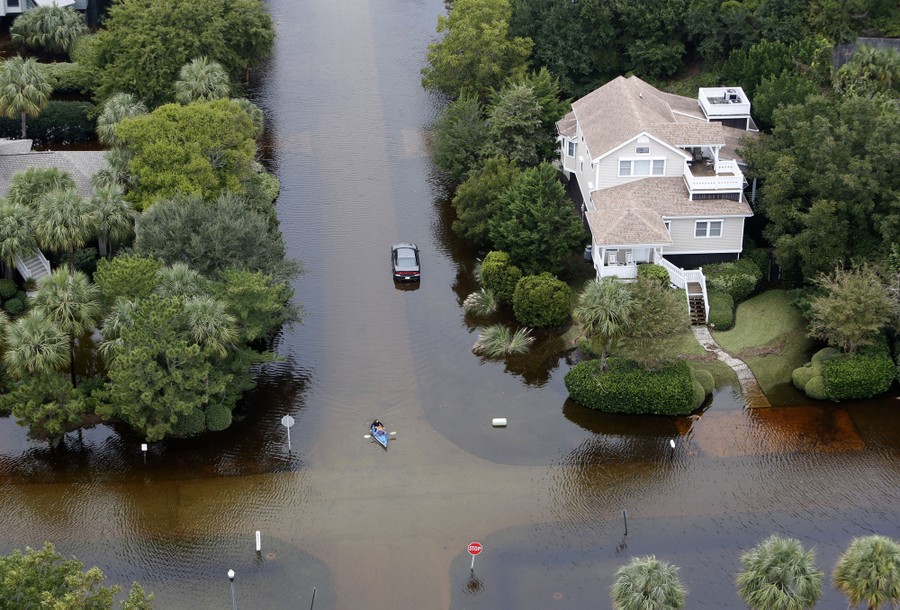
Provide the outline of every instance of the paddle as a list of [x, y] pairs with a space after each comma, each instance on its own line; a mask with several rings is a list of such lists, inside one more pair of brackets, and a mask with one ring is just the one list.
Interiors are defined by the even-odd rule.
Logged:
[[[367, 440], [372, 438], [372, 436], [368, 434], [367, 434], [363, 436], [364, 439], [368, 439]], [[393, 431], [388, 434], [391, 436], [396, 436], [396, 431]]]

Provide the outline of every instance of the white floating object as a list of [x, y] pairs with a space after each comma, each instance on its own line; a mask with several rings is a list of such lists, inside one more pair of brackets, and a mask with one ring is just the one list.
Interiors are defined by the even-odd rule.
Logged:
[[506, 427], [507, 425], [507, 419], [505, 418], [493, 418], [492, 421], [492, 426], [495, 427]]
[[672, 449], [676, 448], [675, 447], [675, 441], [671, 439], [670, 439], [669, 443]]

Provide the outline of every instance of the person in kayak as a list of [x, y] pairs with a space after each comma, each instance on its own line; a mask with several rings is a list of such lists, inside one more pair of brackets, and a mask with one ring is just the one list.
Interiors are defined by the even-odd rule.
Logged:
[[377, 419], [375, 419], [372, 423], [372, 427], [376, 430], [384, 431], [384, 427], [382, 423]]

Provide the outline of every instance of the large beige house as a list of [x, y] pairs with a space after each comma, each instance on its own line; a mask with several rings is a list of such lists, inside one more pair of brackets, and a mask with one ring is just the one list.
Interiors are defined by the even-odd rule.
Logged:
[[750, 116], [750, 102], [741, 87], [701, 88], [697, 99], [664, 93], [634, 76], [614, 79], [572, 104], [572, 111], [557, 123], [562, 171], [570, 181], [570, 191], [579, 199], [592, 236], [590, 257], [598, 278], [613, 276], [628, 280], [637, 277], [637, 265], [652, 262], [666, 267], [673, 285], [687, 289], [693, 312], [702, 312], [703, 323], [709, 311], [702, 265], [737, 259], [742, 251], [745, 219], [753, 215], [744, 193], [746, 182], [736, 150], [742, 136], [757, 129]]

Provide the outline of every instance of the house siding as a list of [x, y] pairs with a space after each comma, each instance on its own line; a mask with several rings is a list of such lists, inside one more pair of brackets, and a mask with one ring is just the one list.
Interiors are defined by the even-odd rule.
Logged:
[[[682, 254], [691, 253], [726, 252], [732, 252], [739, 253], [742, 249], [744, 218], [718, 218], [713, 215], [709, 216], [671, 219], [670, 232], [673, 244], [664, 248], [663, 253], [668, 255], [674, 253]], [[717, 238], [694, 238], [695, 221], [704, 219], [723, 220], [722, 236]]]
[[653, 176], [622, 177], [618, 176], [619, 159], [665, 159], [665, 171], [664, 176], [669, 177], [683, 176], [685, 169], [685, 161], [684, 157], [671, 149], [651, 139], [649, 144], [650, 152], [645, 155], [639, 155], [635, 153], [637, 137], [599, 161], [599, 182], [600, 188], [606, 188], [645, 178], [653, 178]]

